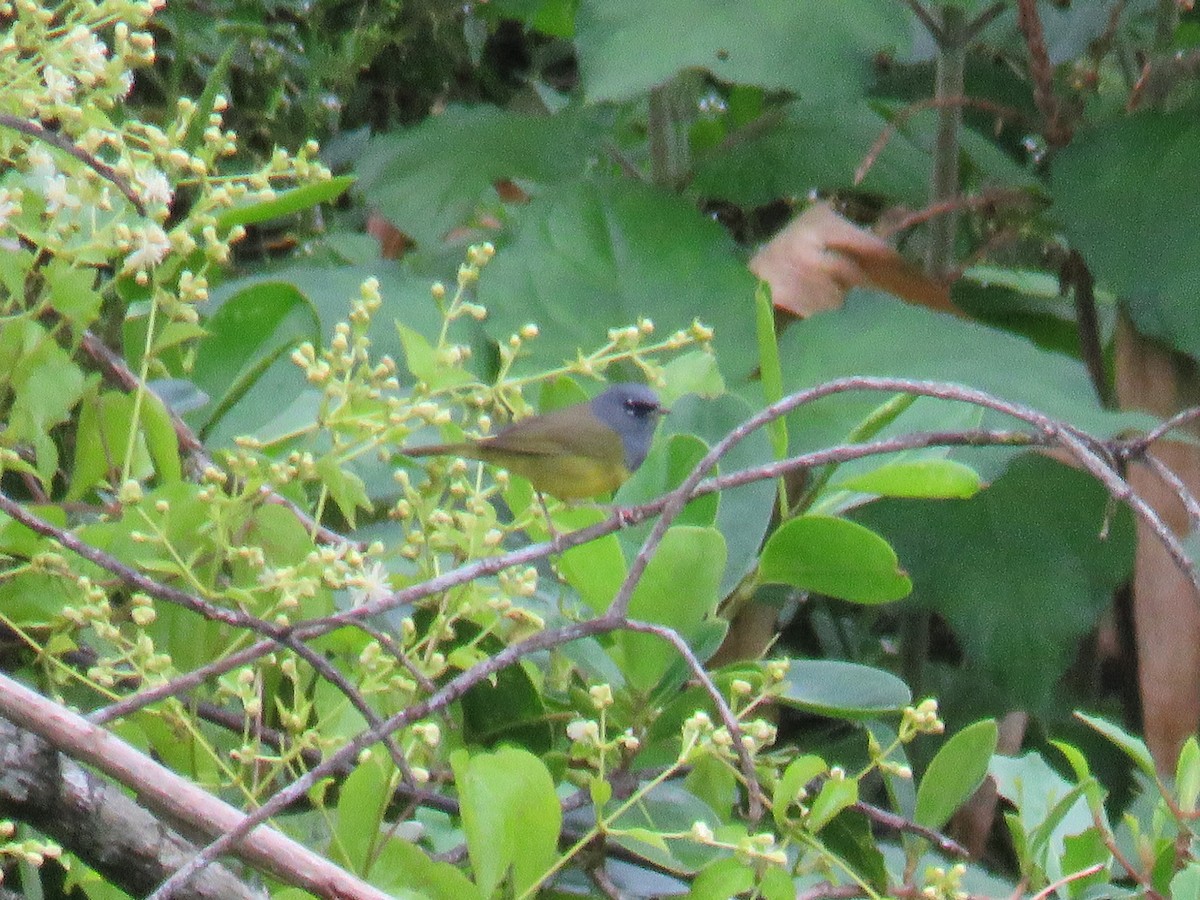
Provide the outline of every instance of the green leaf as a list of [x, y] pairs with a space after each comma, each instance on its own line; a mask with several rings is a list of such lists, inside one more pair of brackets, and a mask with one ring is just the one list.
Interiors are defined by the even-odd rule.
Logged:
[[431, 390], [438, 390], [468, 383], [473, 380], [473, 376], [465, 370], [437, 363], [436, 352], [428, 339], [414, 329], [397, 321], [396, 326], [404, 350], [407, 367], [414, 378], [428, 385]]
[[[1075, 786], [1061, 777], [1036, 753], [1031, 752], [1019, 758], [993, 756], [989, 771], [996, 783], [998, 794], [1017, 808], [1014, 817], [1019, 828], [1013, 832], [1014, 836], [1024, 835], [1021, 845], [1031, 862], [1045, 868], [1048, 859], [1062, 854], [1065, 836], [1080, 833], [1094, 826], [1092, 816], [1086, 802]], [[1032, 844], [1034, 833], [1048, 824], [1052, 827], [1037, 836], [1038, 846]], [[1071, 802], [1065, 810], [1059, 805], [1065, 799]]]
[[1178, 805], [1186, 813], [1195, 812], [1197, 799], [1200, 794], [1200, 746], [1194, 736], [1189, 736], [1182, 747], [1176, 767], [1176, 792]]
[[859, 603], [874, 604], [889, 602], [905, 597], [913, 589], [908, 576], [900, 567], [895, 553], [885, 540], [869, 529], [844, 519], [822, 516], [803, 516], [787, 523], [773, 534], [764, 548], [760, 564], [760, 574], [763, 582], [783, 584]]
[[381, 827], [386, 809], [391, 800], [394, 766], [386, 753], [375, 752], [359, 763], [341, 784], [338, 794], [337, 813], [333, 847], [336, 860], [361, 876], [367, 874], [376, 848], [383, 838]]
[[1185, 868], [1175, 874], [1170, 883], [1169, 896], [1175, 900], [1200, 900], [1200, 863], [1189, 862]]
[[755, 872], [746, 864], [731, 857], [718, 860], [702, 868], [694, 879], [687, 900], [725, 900], [747, 894], [755, 883]]
[[1195, 149], [1200, 141], [1200, 124], [1192, 111], [1168, 113], [1150, 111], [1077, 130], [1071, 142], [1055, 159], [1051, 181], [1055, 207], [1070, 241], [1082, 253], [1100, 282], [1123, 297], [1137, 329], [1190, 355], [1200, 355], [1200, 322], [1194, 314], [1196, 258], [1200, 258], [1200, 207], [1191, 200], [1200, 193], [1200, 170], [1194, 164]]
[[54, 257], [45, 270], [46, 282], [54, 309], [75, 327], [76, 334], [90, 327], [99, 316], [103, 299], [95, 287], [97, 274], [95, 268], [75, 268], [62, 257]]
[[793, 660], [789, 661], [785, 692], [778, 699], [783, 704], [828, 717], [854, 720], [874, 718], [884, 714], [898, 712], [911, 703], [912, 697], [910, 690], [899, 678], [885, 671], [853, 663], [830, 660]]
[[567, 183], [546, 189], [521, 210], [515, 240], [488, 265], [479, 283], [479, 298], [491, 313], [485, 325], [492, 338], [503, 341], [531, 320], [541, 325], [540, 337], [525, 346], [531, 355], [523, 364], [559, 366], [562, 360], [604, 345], [610, 328], [628, 326], [644, 316], [652, 319], [660, 336], [689, 327], [696, 318], [715, 329], [714, 346], [726, 376], [741, 379], [756, 365], [753, 295], [755, 282], [727, 231], [700, 213], [690, 201], [633, 182], [595, 178], [585, 183]]
[[549, 185], [584, 173], [594, 152], [604, 111], [574, 107], [553, 116], [522, 115], [483, 105], [471, 107], [453, 106], [414, 127], [375, 137], [357, 166], [358, 190], [375, 206], [385, 211], [388, 219], [422, 246], [437, 244], [453, 228], [467, 224], [478, 203], [497, 179], [520, 179]]
[[800, 790], [804, 788], [815, 778], [826, 773], [829, 767], [825, 760], [815, 755], [805, 755], [793, 760], [786, 768], [783, 775], [775, 785], [772, 795], [772, 812], [776, 823], [781, 829], [785, 828], [788, 818], [789, 806], [797, 801]]
[[784, 107], [781, 120], [768, 127], [754, 126], [746, 136], [697, 160], [695, 186], [704, 196], [716, 196], [741, 205], [761, 205], [782, 196], [807, 194], [814, 188], [830, 191], [841, 189], [865, 190], [911, 203], [922, 202], [931, 162], [927, 153], [903, 135], [895, 136], [883, 149], [860, 186], [855, 184], [856, 171], [888, 125], [886, 119], [857, 97], [843, 102], [799, 102]]
[[158, 395], [148, 390], [143, 398], [141, 413], [141, 432], [158, 476], [164, 482], [179, 481], [182, 477], [182, 464], [180, 459], [178, 435], [165, 405]]
[[[1040, 349], [1029, 341], [995, 329], [906, 304], [880, 294], [852, 290], [843, 309], [822, 313], [793, 324], [780, 339], [787, 393], [843, 377], [866, 376], [894, 377], [959, 383], [986, 391], [1006, 400], [1030, 406], [1102, 437], [1149, 422], [1144, 414], [1108, 412], [1100, 407], [1084, 367], [1076, 360]], [[788, 419], [793, 453], [837, 444], [880, 403], [880, 392], [843, 393], [802, 407]], [[947, 401], [922, 401], [918, 404], [943, 412], [951, 427], [959, 427], [963, 406]], [[1010, 417], [988, 412], [978, 427], [1014, 428], [1017, 424]], [[927, 424], [937, 429], [937, 419], [927, 414]], [[971, 459], [987, 455], [971, 448]], [[896, 352], [901, 347], [913, 348], [913, 352]]]
[[688, 832], [695, 822], [703, 822], [715, 831], [722, 825], [721, 820], [705, 803], [678, 784], [669, 782], [656, 786], [641, 798], [640, 802], [623, 812], [613, 823], [617, 843], [675, 873], [690, 875], [724, 853], [713, 848], [696, 844], [690, 840], [671, 840], [665, 852], [658, 841], [638, 840], [624, 835], [634, 829], [643, 829], [657, 836], [666, 833]]
[[858, 801], [858, 782], [853, 778], [844, 776], [837, 778], [831, 777], [825, 780], [811, 806], [806, 822], [807, 827], [814, 833], [819, 831], [845, 809]]
[[1101, 718], [1076, 711], [1075, 716], [1106, 738], [1124, 752], [1147, 777], [1153, 780], [1157, 780], [1157, 771], [1151, 754], [1146, 744], [1142, 739], [1130, 734], [1119, 726]]
[[35, 452], [37, 472], [44, 479], [48, 479], [58, 467], [59, 459], [57, 446], [49, 433], [58, 425], [66, 421], [82, 396], [85, 382], [82, 371], [40, 324], [22, 317], [0, 321], [0, 386], [7, 385], [12, 395], [5, 417], [5, 444], [9, 447], [26, 441]]
[[455, 865], [430, 859], [421, 847], [406, 840], [394, 839], [386, 844], [371, 869], [369, 882], [401, 900], [483, 900], [480, 890]]
[[[193, 376], [195, 384], [214, 400], [205, 426], [206, 431], [257, 383], [266, 369], [278, 358], [303, 340], [319, 343], [318, 323], [311, 304], [297, 288], [287, 282], [265, 282], [251, 285], [228, 297], [206, 324], [209, 334], [199, 345]], [[296, 385], [303, 384], [301, 372], [292, 366]], [[274, 399], [274, 408], [278, 410], [279, 402], [277, 395]]]
[[[696, 634], [702, 622], [714, 612], [719, 599], [718, 588], [725, 569], [726, 550], [723, 538], [716, 529], [674, 525], [668, 530], [634, 591], [629, 608], [630, 618], [670, 627], [686, 640]], [[614, 637], [622, 667], [631, 685], [640, 690], [649, 690], [657, 683], [677, 656], [676, 650], [654, 635], [620, 632]]]
[[998, 738], [998, 730], [995, 720], [990, 719], [975, 723], [961, 730], [946, 742], [930, 762], [918, 788], [915, 821], [933, 830], [941, 829], [955, 812], [980, 786], [987, 774], [990, 760], [995, 751]]
[[[940, 615], [952, 627], [973, 677], [999, 691], [1005, 702], [1042, 710], [1054, 702], [1060, 679], [1075, 659], [1077, 645], [1111, 604], [1112, 590], [1125, 579], [1132, 562], [1134, 533], [1131, 520], [1123, 510], [1110, 509], [1106, 492], [1087, 475], [1033, 454], [1014, 460], [1006, 474], [969, 501], [880, 501], [858, 511], [855, 517], [893, 540], [915, 582], [912, 601]], [[1107, 539], [1099, 536], [1107, 521]]]
[[903, 10], [869, 0], [842, 0], [834, 5], [820, 0], [753, 0], [733, 5], [714, 0], [663, 0], [649, 5], [633, 0], [607, 0], [581, 4], [576, 19], [576, 44], [585, 95], [590, 103], [627, 99], [665, 83], [683, 69], [704, 68], [721, 81], [823, 97], [850, 97], [859, 95], [869, 83], [874, 52], [908, 44], [909, 27]]
[[[766, 282], [760, 282], [755, 294], [756, 314], [756, 324], [759, 354], [759, 368], [764, 398], [767, 405], [775, 403], [783, 398], [783, 377], [775, 325], [775, 312], [771, 297], [770, 285]], [[787, 455], [788, 439], [785, 417], [781, 417], [767, 426], [776, 458], [782, 459]]]
[[256, 224], [296, 213], [335, 199], [345, 192], [355, 181], [354, 176], [337, 176], [324, 181], [307, 184], [277, 192], [273, 198], [259, 201], [251, 201], [224, 211], [218, 215], [217, 227], [220, 232], [237, 225]]
[[316, 467], [317, 471], [342, 515], [353, 529], [358, 509], [371, 510], [371, 503], [362, 480], [358, 475], [338, 465], [338, 461], [329, 455], [317, 460]]
[[512, 890], [518, 895], [535, 886], [557, 859], [557, 843], [562, 817], [552, 778], [540, 759], [527, 751], [515, 748], [505, 748], [495, 752], [471, 756], [459, 750], [450, 757], [460, 798], [462, 820], [472, 866], [481, 894], [491, 897], [512, 868]]
[[928, 459], [887, 463], [867, 473], [837, 482], [838, 487], [867, 494], [892, 497], [943, 499], [964, 499], [974, 496], [981, 488], [981, 481], [977, 471], [963, 464], [949, 459]]

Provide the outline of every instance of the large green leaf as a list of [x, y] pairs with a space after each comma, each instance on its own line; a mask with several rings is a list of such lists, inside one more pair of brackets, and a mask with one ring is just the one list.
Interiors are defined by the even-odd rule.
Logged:
[[832, 660], [790, 660], [784, 692], [778, 699], [781, 703], [820, 715], [854, 720], [874, 718], [886, 713], [899, 711], [912, 702], [912, 694], [904, 682], [889, 672], [854, 663]]
[[685, 68], [705, 68], [720, 80], [789, 91], [811, 98], [857, 96], [869, 81], [872, 53], [907, 45], [909, 29], [903, 7], [869, 0], [750, 0], [734, 4], [719, 0], [663, 0], [650, 4], [634, 0], [594, 0], [581, 5], [576, 21], [576, 43], [585, 93], [589, 101], [627, 99], [663, 83]]
[[[841, 310], [818, 314], [789, 328], [781, 340], [785, 385], [789, 392], [842, 377], [880, 376], [955, 382], [991, 393], [1005, 400], [1022, 403], [1101, 435], [1145, 424], [1149, 418], [1140, 414], [1107, 412], [1100, 408], [1082, 364], [1072, 358], [1043, 350], [1028, 341], [1005, 332], [902, 303], [890, 296], [854, 291]], [[822, 447], [838, 443], [887, 396], [872, 392], [840, 395], [805, 406], [790, 419], [793, 450]], [[938, 401], [931, 404], [944, 410], [949, 428], [961, 427], [956, 404]], [[1017, 427], [1016, 421], [991, 413], [983, 421], [984, 427]], [[926, 416], [925, 425], [937, 428], [937, 419]], [[970, 450], [970, 462], [981, 455], [979, 450]]]
[[[888, 122], [864, 102], [848, 103], [793, 103], [784, 109], [782, 121], [757, 135], [733, 142], [730, 148], [721, 147], [697, 163], [695, 185], [702, 194], [750, 205], [769, 203], [782, 196], [804, 195], [815, 188], [827, 190], [853, 187], [855, 174]], [[912, 204], [924, 202], [931, 158], [902, 134], [893, 138], [877, 157], [861, 188]]]
[[585, 183], [569, 183], [546, 190], [523, 211], [516, 239], [490, 263], [480, 282], [479, 297], [489, 309], [488, 331], [502, 341], [530, 320], [539, 324], [542, 336], [527, 345], [533, 365], [557, 364], [605, 344], [609, 328], [632, 324], [642, 315], [651, 318], [662, 337], [689, 326], [696, 317], [716, 329], [715, 348], [725, 374], [741, 379], [755, 364], [754, 295], [755, 283], [728, 234], [718, 224], [705, 218], [687, 201], [637, 183], [598, 179]]
[[1171, 114], [1147, 113], [1081, 131], [1055, 161], [1052, 180], [1053, 196], [1065, 231], [1101, 281], [1126, 298], [1129, 311], [1138, 329], [1194, 356], [1200, 356], [1200, 319], [1195, 314], [1195, 292], [1200, 243], [1200, 169], [1196, 164], [1196, 151], [1200, 144], [1200, 124], [1194, 111]]
[[478, 754], [468, 758], [466, 751], [457, 751], [451, 759], [460, 801], [462, 819], [473, 870], [482, 895], [490, 897], [511, 871], [513, 891], [518, 895], [535, 885], [555, 861], [562, 814], [550, 774], [540, 759], [527, 751], [515, 748], [505, 748], [493, 753]]
[[[676, 525], [668, 530], [634, 592], [629, 608], [631, 618], [668, 626], [686, 639], [695, 635], [701, 624], [715, 609], [719, 599], [718, 588], [725, 570], [726, 551], [723, 538], [716, 529]], [[647, 691], [654, 686], [678, 656], [674, 649], [654, 635], [620, 632], [615, 639], [623, 657], [622, 668], [633, 687]]]
[[413, 128], [375, 137], [358, 166], [358, 190], [394, 224], [422, 245], [439, 241], [450, 229], [466, 223], [487, 189], [498, 179], [514, 178], [549, 184], [583, 172], [588, 158], [596, 152], [600, 112], [573, 108], [554, 116], [527, 116], [489, 106], [451, 107]]
[[911, 581], [900, 567], [895, 553], [883, 538], [857, 523], [836, 517], [809, 515], [788, 522], [773, 534], [764, 548], [760, 565], [760, 576], [764, 582], [790, 585], [797, 588], [859, 603], [872, 604], [894, 601], [908, 595], [912, 588]]
[[1106, 494], [1090, 477], [1036, 455], [1019, 458], [1002, 478], [972, 500], [935, 502], [883, 501], [860, 510], [859, 519], [892, 539], [913, 578], [913, 601], [947, 619], [962, 646], [969, 666], [1001, 690], [1012, 704], [1040, 710], [1052, 702], [1059, 679], [1074, 659], [1077, 645], [1110, 603], [1112, 590], [1125, 578], [1132, 561], [1133, 531], [1129, 515], [1121, 510], [1113, 511], [1106, 541], [1099, 538], [1107, 516]]
[[311, 306], [299, 289], [287, 282], [265, 282], [249, 285], [223, 303], [207, 323], [209, 336], [201, 343], [194, 371], [195, 384], [215, 401], [208, 421], [210, 426], [258, 382], [264, 371], [279, 357], [303, 340], [316, 342], [319, 338], [317, 319]]
[[917, 793], [915, 822], [935, 830], [941, 829], [954, 813], [978, 788], [987, 774], [990, 761], [997, 745], [998, 729], [995, 720], [989, 719], [971, 725], [961, 730], [943, 744], [926, 769]]

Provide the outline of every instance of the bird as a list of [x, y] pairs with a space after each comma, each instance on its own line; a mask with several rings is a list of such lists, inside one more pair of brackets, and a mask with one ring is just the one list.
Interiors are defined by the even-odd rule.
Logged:
[[652, 389], [639, 383], [616, 383], [589, 401], [523, 419], [491, 436], [463, 441], [406, 448], [402, 453], [411, 457], [437, 456], [441, 455], [467, 457], [498, 465], [528, 480], [536, 491], [567, 501], [589, 499], [615, 490], [637, 470], [648, 454], [659, 418], [667, 412]]

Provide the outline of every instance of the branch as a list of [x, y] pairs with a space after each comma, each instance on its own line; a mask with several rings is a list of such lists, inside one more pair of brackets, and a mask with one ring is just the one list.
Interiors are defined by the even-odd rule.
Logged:
[[[65, 847], [128, 894], [143, 895], [196, 852], [197, 848], [133, 801], [121, 788], [115, 787], [60, 754], [38, 736], [0, 719], [0, 803], [5, 815], [30, 824]], [[217, 866], [206, 871], [187, 894], [188, 900], [221, 897], [231, 900], [255, 900], [259, 896], [226, 868]]]
[[86, 165], [117, 188], [143, 218], [148, 214], [141, 200], [128, 182], [117, 171], [87, 151], [79, 147], [62, 134], [48, 129], [40, 123], [29, 119], [25, 119], [0, 112], [0, 126], [5, 126], [56, 147]]
[[[201, 788], [154, 761], [110, 733], [96, 726], [12, 679], [0, 674], [0, 715], [19, 727], [37, 735], [55, 750], [94, 767], [134, 790], [141, 801], [152, 811], [199, 834], [211, 837], [238, 828], [248, 817]], [[270, 875], [324, 897], [334, 896], [364, 900], [386, 900], [387, 896], [282, 834], [256, 822], [256, 826], [239, 846], [239, 858]], [[2, 741], [0, 750], [12, 745]]]

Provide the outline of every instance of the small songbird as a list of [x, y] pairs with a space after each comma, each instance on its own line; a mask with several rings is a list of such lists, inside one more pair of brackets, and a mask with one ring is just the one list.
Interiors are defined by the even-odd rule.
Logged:
[[616, 489], [642, 464], [649, 450], [659, 417], [667, 412], [652, 389], [636, 383], [616, 383], [590, 401], [523, 419], [491, 436], [462, 442], [405, 448], [403, 452], [409, 456], [453, 455], [481, 460], [497, 465], [526, 478], [537, 491], [565, 500], [588, 499]]

